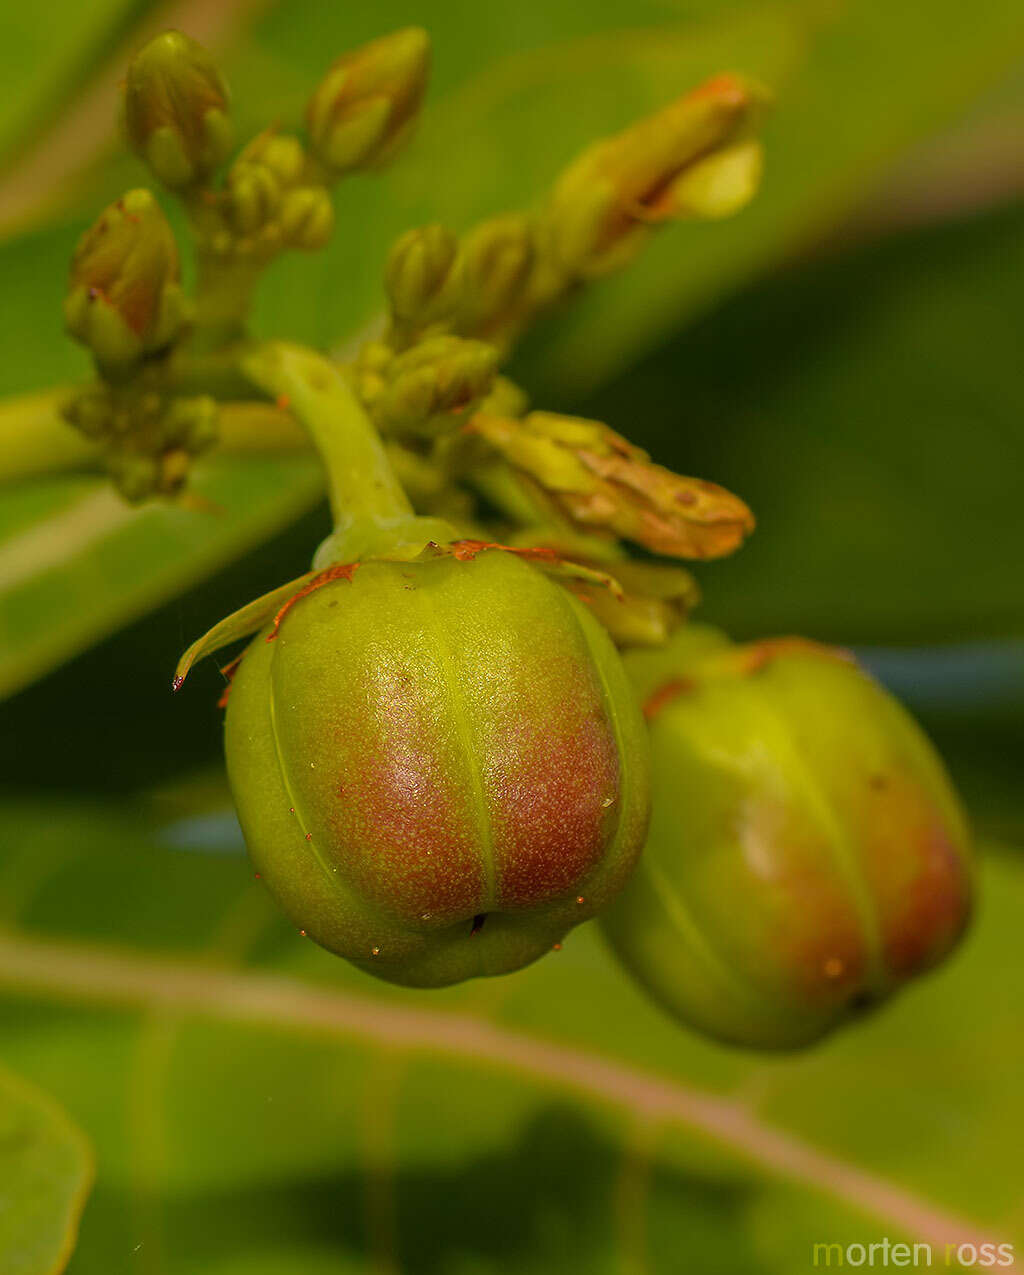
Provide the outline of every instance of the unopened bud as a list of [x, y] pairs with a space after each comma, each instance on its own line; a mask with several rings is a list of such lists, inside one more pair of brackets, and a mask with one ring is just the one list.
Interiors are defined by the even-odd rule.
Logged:
[[525, 391], [508, 377], [500, 375], [495, 378], [488, 394], [480, 403], [478, 410], [486, 414], [516, 419], [524, 415], [529, 407], [529, 398]]
[[299, 184], [303, 177], [306, 165], [306, 154], [300, 139], [287, 134], [282, 134], [271, 128], [257, 135], [244, 147], [235, 161], [235, 166], [255, 165], [268, 171], [283, 190]]
[[668, 196], [675, 216], [708, 219], [726, 218], [741, 210], [757, 194], [763, 171], [763, 147], [757, 140], [747, 140], [713, 154], [689, 167], [673, 185]]
[[235, 164], [228, 175], [226, 186], [226, 199], [229, 215], [236, 230], [243, 235], [253, 233], [267, 223], [276, 211], [281, 199], [280, 186], [272, 173], [260, 164]]
[[116, 488], [127, 502], [134, 504], [140, 503], [157, 492], [160, 484], [160, 465], [157, 458], [133, 452], [115, 452], [108, 458], [107, 465], [110, 476]]
[[292, 247], [305, 251], [316, 251], [327, 245], [334, 228], [334, 211], [330, 196], [326, 189], [320, 186], [306, 186], [289, 191], [285, 196], [279, 212], [279, 223], [283, 242]]
[[64, 407], [62, 413], [66, 421], [77, 429], [87, 438], [94, 440], [100, 440], [109, 436], [113, 430], [113, 412], [110, 391], [105, 385], [94, 385], [79, 391]]
[[186, 453], [197, 454], [213, 445], [218, 435], [218, 404], [212, 397], [206, 395], [189, 398], [179, 398], [174, 400], [164, 413], [161, 424], [165, 443], [175, 449], [183, 449]]
[[[632, 255], [650, 225], [681, 215], [722, 216], [747, 201], [761, 172], [752, 152], [739, 151], [724, 168], [707, 167], [713, 158], [742, 141], [764, 96], [764, 92], [736, 75], [721, 75], [615, 136], [594, 143], [561, 175], [540, 220], [543, 242], [555, 268], [582, 279], [617, 267]], [[696, 170], [692, 188], [686, 183], [690, 170]]]
[[129, 143], [164, 185], [180, 189], [208, 178], [231, 150], [232, 128], [228, 112], [228, 89], [218, 67], [204, 48], [178, 31], [168, 31], [150, 41], [134, 58], [128, 68], [124, 90], [124, 120]]
[[534, 259], [534, 249], [531, 222], [522, 214], [510, 214], [488, 220], [473, 228], [464, 239], [461, 251], [464, 275], [463, 299], [458, 322], [459, 330], [469, 334], [484, 335], [512, 316], [529, 278]]
[[402, 431], [425, 425], [438, 415], [464, 411], [488, 392], [493, 382], [498, 362], [498, 352], [489, 344], [448, 336], [439, 336], [420, 343], [395, 359], [388, 369], [388, 382], [373, 410], [383, 427]]
[[170, 343], [180, 333], [186, 308], [179, 280], [179, 260], [173, 233], [151, 192], [137, 188], [110, 205], [80, 240], [71, 264], [68, 294], [63, 308], [69, 333], [93, 351], [99, 363], [111, 367], [123, 366]]
[[445, 317], [453, 311], [459, 299], [458, 242], [454, 234], [439, 223], [409, 230], [397, 240], [390, 253], [385, 272], [385, 286], [393, 316], [398, 323], [410, 326], [423, 326]]
[[373, 41], [339, 57], [315, 91], [308, 106], [307, 119], [312, 149], [321, 163], [335, 174], [385, 163], [404, 141], [419, 111], [429, 74], [429, 38], [424, 30], [412, 26]]
[[607, 631], [619, 648], [662, 647], [699, 601], [699, 588], [692, 574], [680, 567], [629, 560], [606, 560], [607, 544], [588, 537], [558, 529], [525, 529], [515, 537], [535, 541], [553, 549], [567, 559], [599, 571], [602, 580], [564, 578], [561, 582], [578, 598], [586, 603], [588, 609]]

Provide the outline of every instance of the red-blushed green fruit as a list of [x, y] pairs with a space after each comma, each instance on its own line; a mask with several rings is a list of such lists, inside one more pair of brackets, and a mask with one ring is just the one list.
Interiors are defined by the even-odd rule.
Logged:
[[955, 944], [969, 915], [971, 896], [969, 836], [959, 803], [936, 753], [911, 717], [842, 652], [794, 638], [737, 646], [708, 628], [684, 628], [665, 650], [628, 656], [626, 664], [650, 722], [653, 820], [639, 870], [600, 920], [616, 952], [647, 990], [674, 1016], [720, 1040], [753, 1047], [784, 1048], [807, 1044], [943, 958]]
[[275, 629], [263, 631], [247, 649], [233, 682], [227, 708], [226, 749], [230, 780], [253, 863], [291, 920], [317, 942], [382, 978], [407, 985], [436, 986], [517, 969], [545, 953], [575, 924], [594, 915], [624, 883], [643, 845], [648, 815], [648, 749], [645, 727], [620, 659], [602, 629], [574, 597], [511, 553], [490, 549], [465, 562], [447, 553], [406, 562], [372, 560], [298, 598]]

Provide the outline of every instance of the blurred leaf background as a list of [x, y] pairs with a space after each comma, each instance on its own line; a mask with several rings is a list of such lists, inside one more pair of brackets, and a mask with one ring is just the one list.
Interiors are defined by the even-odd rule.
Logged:
[[[60, 3], [0, 16], [0, 277], [0, 446], [7, 465], [0, 496], [0, 774], [0, 1058], [13, 1074], [1, 1083], [0, 1247], [13, 1275], [54, 1271], [72, 1238], [94, 1148], [97, 1178], [70, 1270], [78, 1275], [317, 1275], [322, 1272], [796, 1272], [810, 1269], [814, 1241], [985, 1237], [1024, 1245], [1018, 1078], [1024, 1068], [1020, 941], [1024, 663], [1024, 389], [1020, 353], [1024, 289], [1024, 35], [1017, 0], [728, 2], [724, 0], [526, 0], [514, 7], [441, 2], [335, 6], [313, 0]], [[250, 880], [220, 774], [219, 675], [204, 667], [174, 701], [167, 685], [179, 649], [223, 614], [302, 569], [326, 525], [316, 464], [305, 454], [213, 457], [196, 477], [217, 515], [167, 507], [126, 513], [86, 469], [41, 473], [31, 439], [53, 423], [52, 388], [88, 375], [85, 360], [60, 332], [65, 265], [77, 236], [101, 206], [144, 175], [116, 146], [116, 84], [129, 52], [160, 26], [177, 25], [220, 50], [244, 136], [273, 118], [295, 123], [314, 79], [338, 51], [409, 21], [432, 30], [436, 66], [430, 107], [414, 146], [391, 171], [341, 187], [338, 232], [327, 254], [274, 266], [260, 295], [258, 329], [338, 347], [379, 311], [379, 266], [394, 234], [427, 219], [462, 227], [481, 215], [531, 203], [573, 151], [719, 69], [742, 69], [774, 87], [764, 193], [735, 221], [669, 230], [631, 270], [596, 287], [531, 333], [513, 369], [543, 406], [601, 417], [678, 470], [717, 479], [749, 500], [761, 526], [740, 555], [702, 570], [705, 617], [742, 636], [791, 631], [850, 645], [920, 714], [949, 759], [988, 847], [981, 914], [963, 956], [877, 1017], [803, 1057], [757, 1059], [691, 1038], [648, 1007], [588, 931], [524, 974], [423, 996], [375, 985], [292, 934]], [[29, 1240], [6, 1229], [15, 1182], [42, 1219]]]

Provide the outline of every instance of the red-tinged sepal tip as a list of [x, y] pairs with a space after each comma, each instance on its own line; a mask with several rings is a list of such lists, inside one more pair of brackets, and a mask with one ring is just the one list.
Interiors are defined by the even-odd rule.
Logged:
[[329, 567], [315, 574], [283, 604], [274, 617], [271, 628], [265, 639], [268, 643], [276, 639], [282, 623], [287, 614], [297, 603], [310, 594], [330, 583], [338, 581], [351, 582], [360, 564], [356, 563], [340, 564]]
[[971, 911], [973, 875], [970, 835], [956, 793], [931, 745], [911, 717], [842, 650], [792, 636], [736, 645], [712, 629], [687, 625], [662, 651], [630, 652], [625, 661], [649, 721], [655, 761], [652, 827], [641, 865], [621, 896], [602, 913], [601, 922], [620, 958], [659, 1003], [683, 1022], [723, 1041], [759, 1048], [790, 1048], [810, 1043], [944, 959], [957, 943]]
[[196, 662], [234, 642], [249, 637], [260, 629], [303, 587], [316, 575], [311, 572], [258, 598], [222, 620], [196, 641], [185, 651], [178, 663], [172, 685], [173, 690], [178, 691]]

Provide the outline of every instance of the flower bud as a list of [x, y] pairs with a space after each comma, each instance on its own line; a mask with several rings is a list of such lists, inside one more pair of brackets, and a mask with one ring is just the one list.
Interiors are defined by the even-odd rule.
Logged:
[[429, 72], [429, 36], [421, 28], [409, 27], [370, 42], [338, 59], [315, 91], [308, 106], [307, 119], [312, 150], [323, 165], [336, 175], [355, 169], [379, 165], [390, 159], [408, 135], [420, 108]]
[[406, 326], [422, 326], [438, 320], [451, 313], [459, 299], [458, 272], [457, 268], [458, 242], [454, 234], [441, 225], [435, 224], [409, 230], [397, 240], [390, 253], [385, 272], [385, 286], [394, 320]]
[[281, 202], [281, 189], [273, 173], [261, 165], [245, 163], [233, 165], [228, 175], [225, 190], [225, 202], [228, 215], [235, 230], [242, 235], [252, 234], [262, 228], [273, 217]]
[[509, 214], [491, 219], [476, 226], [465, 236], [461, 249], [464, 277], [463, 295], [457, 326], [462, 333], [485, 336], [512, 318], [529, 279], [534, 260], [534, 247], [530, 220], [521, 214]]
[[535, 411], [518, 421], [476, 413], [466, 430], [484, 437], [508, 462], [540, 487], [564, 515], [580, 526], [609, 532], [641, 544], [655, 553], [688, 558], [714, 558], [733, 552], [753, 528], [753, 515], [744, 503], [719, 485], [703, 480], [683, 477], [650, 462], [648, 455], [599, 421]]
[[650, 722], [654, 812], [644, 859], [634, 878], [601, 920], [616, 952], [648, 991], [679, 1020], [723, 1041], [754, 1047], [785, 1048], [808, 1044], [945, 957], [964, 929], [972, 901], [969, 835], [959, 803], [938, 757], [912, 718], [845, 654], [797, 638], [735, 646], [710, 629], [686, 628], [662, 652], [632, 652], [626, 662]]
[[130, 365], [141, 356], [164, 347], [179, 334], [185, 318], [184, 296], [180, 285], [179, 260], [173, 233], [153, 195], [143, 188], [129, 192], [106, 209], [94, 225], [82, 235], [71, 263], [69, 288], [63, 309], [69, 333], [91, 350], [102, 365], [113, 368]]
[[499, 359], [498, 352], [488, 344], [445, 335], [422, 341], [395, 359], [387, 369], [387, 383], [371, 409], [383, 428], [398, 431], [414, 430], [426, 425], [436, 416], [464, 410], [491, 389]]
[[228, 154], [232, 143], [232, 127], [228, 112], [228, 89], [218, 67], [204, 48], [178, 31], [168, 31], [152, 39], [129, 63], [124, 90], [124, 120], [129, 143], [161, 182], [171, 188], [182, 188], [207, 179]]
[[96, 441], [104, 440], [112, 435], [114, 411], [109, 387], [102, 382], [76, 392], [63, 406], [62, 415], [67, 422], [81, 432], [86, 438]]
[[160, 485], [160, 460], [156, 457], [128, 450], [117, 450], [107, 458], [107, 469], [113, 483], [123, 498], [130, 504], [138, 504], [156, 494]]
[[289, 246], [305, 251], [318, 251], [328, 243], [334, 228], [334, 211], [329, 192], [322, 186], [304, 186], [289, 191], [282, 202], [279, 214], [279, 219], [282, 241]]
[[225, 722], [229, 779], [254, 865], [294, 924], [319, 943], [383, 979], [413, 986], [436, 986], [517, 969], [548, 951], [573, 925], [593, 915], [623, 885], [642, 844], [647, 816], [647, 748], [643, 724], [618, 657], [600, 627], [579, 603], [518, 556], [493, 548], [457, 545], [405, 562], [379, 560], [330, 569], [298, 593], [246, 650], [231, 687]]
[[280, 133], [274, 128], [269, 128], [254, 137], [241, 151], [233, 166], [255, 165], [270, 173], [280, 188], [286, 190], [299, 184], [303, 179], [306, 166], [306, 153], [299, 139], [291, 135]]
[[631, 257], [651, 225], [686, 214], [720, 216], [739, 207], [755, 190], [760, 171], [750, 151], [740, 152], [721, 168], [706, 167], [742, 139], [764, 97], [763, 90], [732, 74], [716, 77], [633, 126], [586, 149], [558, 180], [540, 220], [542, 242], [553, 266], [573, 278], [587, 278], [617, 268]]
[[661, 647], [700, 600], [699, 586], [691, 574], [681, 568], [650, 563], [629, 561], [604, 563], [604, 571], [617, 582], [621, 590], [619, 597], [608, 589], [589, 584], [578, 584], [573, 589], [604, 627], [619, 648], [636, 646]]
[[203, 396], [175, 398], [163, 413], [161, 421], [162, 442], [165, 449], [182, 450], [186, 453], [197, 454], [209, 448], [218, 440], [219, 407], [216, 400], [210, 396]]
[[706, 219], [718, 219], [732, 216], [750, 202], [759, 187], [763, 170], [763, 147], [758, 141], [748, 140], [726, 148], [694, 163], [673, 183], [668, 199], [677, 217], [687, 216]]
[[480, 402], [478, 410], [487, 414], [508, 418], [517, 419], [525, 414], [529, 407], [529, 398], [525, 391], [517, 384], [505, 376], [497, 375], [494, 380], [488, 393]]

